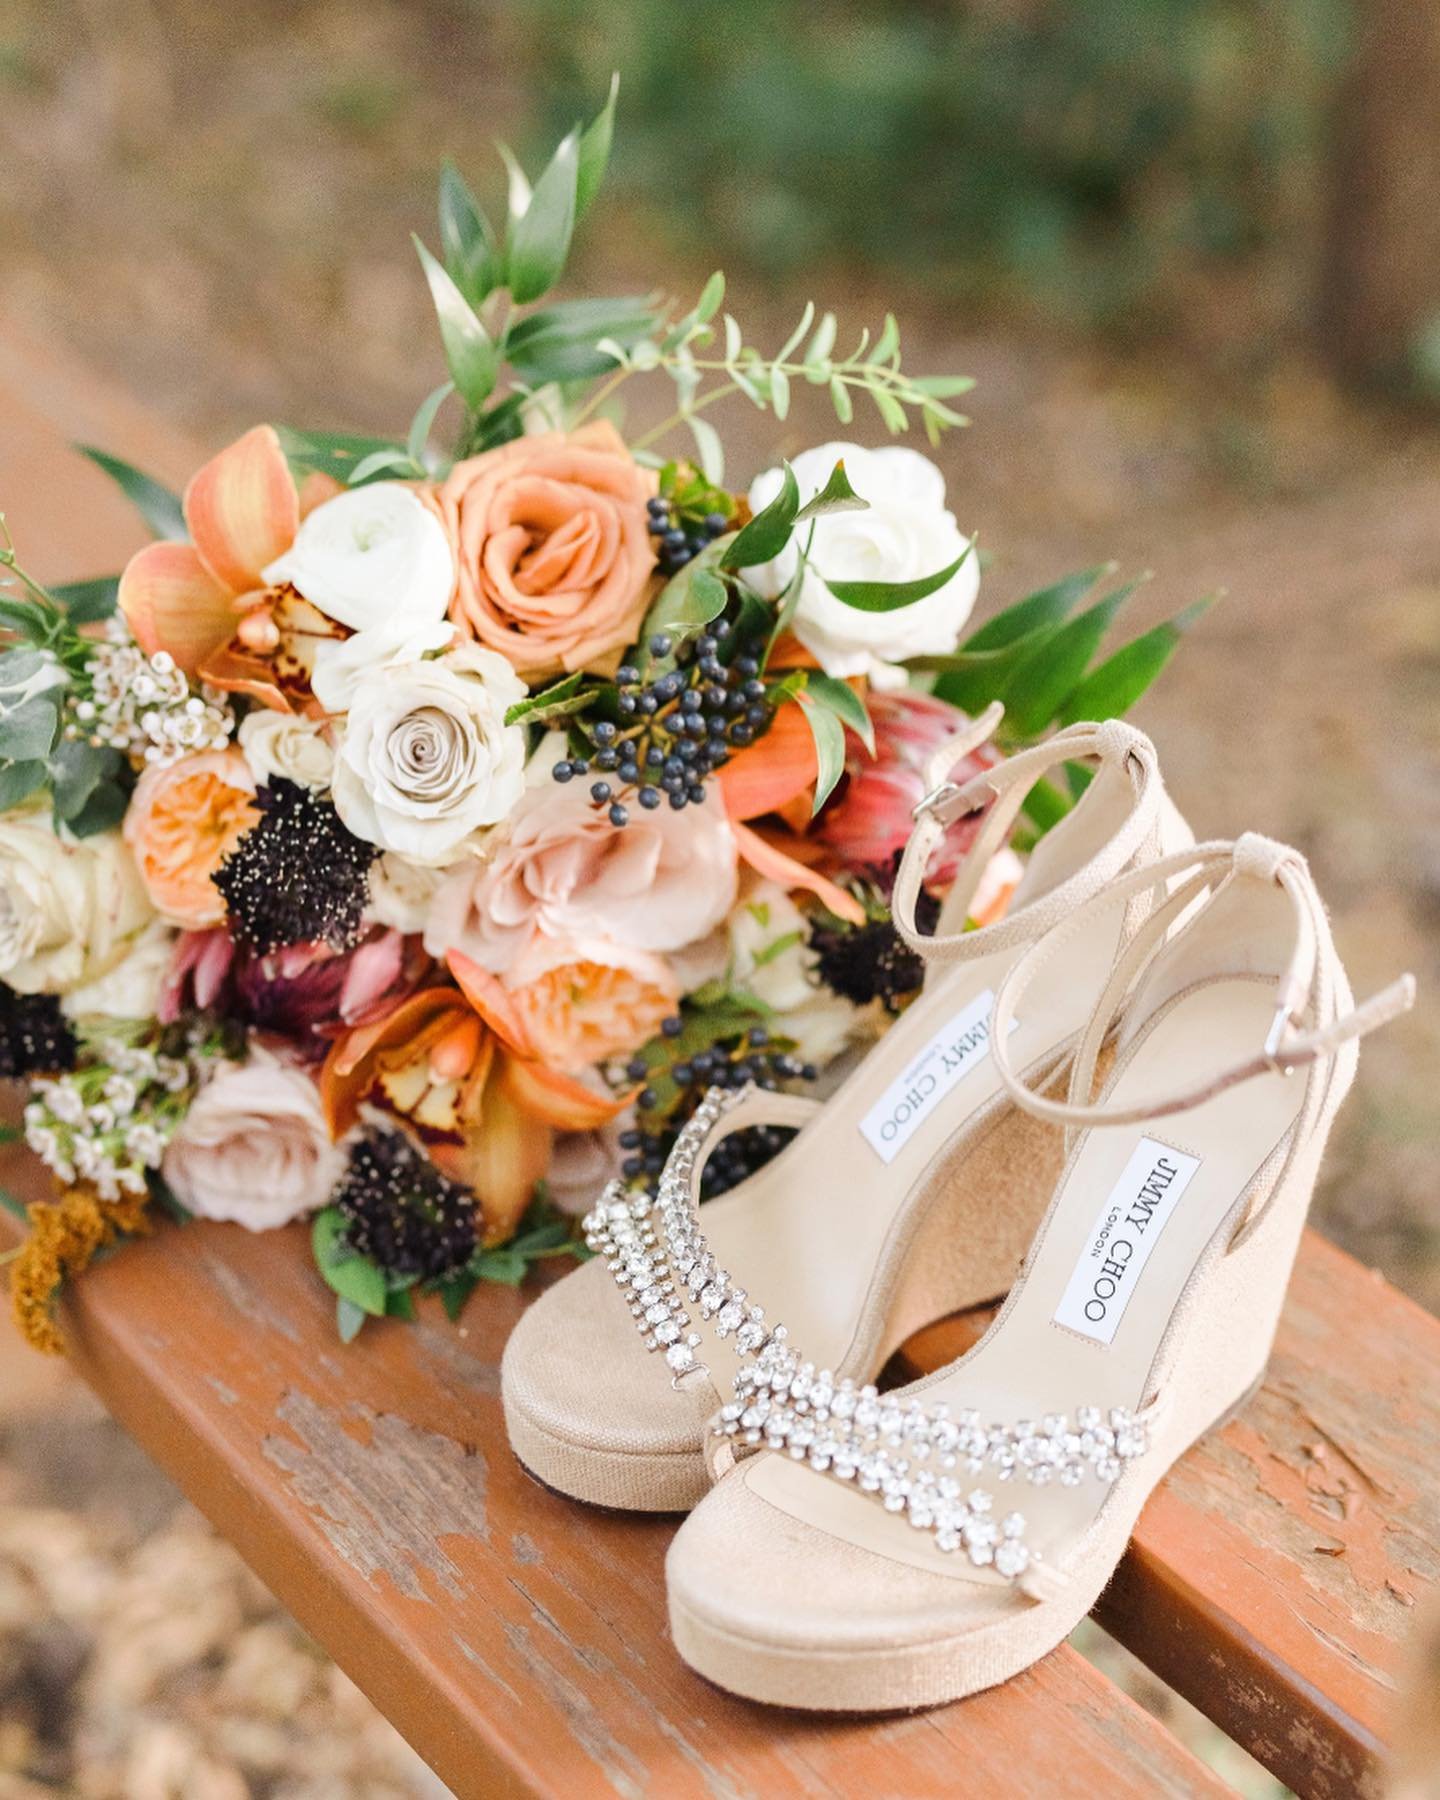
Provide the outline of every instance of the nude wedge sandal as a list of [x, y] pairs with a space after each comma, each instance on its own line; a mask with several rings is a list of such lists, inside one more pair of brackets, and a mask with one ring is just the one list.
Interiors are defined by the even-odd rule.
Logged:
[[[993, 991], [1027, 944], [1120, 873], [1190, 835], [1164, 793], [1152, 744], [1122, 723], [1076, 726], [957, 787], [943, 777], [995, 727], [997, 707], [937, 756], [896, 883], [896, 923], [930, 966], [923, 992], [826, 1104], [754, 1091], [732, 1110], [702, 1109], [683, 1137], [695, 1184], [711, 1147], [724, 1133], [762, 1123], [802, 1127], [799, 1137], [748, 1181], [705, 1207], [706, 1244], [677, 1261], [662, 1244], [669, 1208], [610, 1187], [585, 1222], [597, 1259], [561, 1281], [528, 1310], [509, 1339], [502, 1365], [502, 1396], [511, 1445], [523, 1463], [547, 1485], [588, 1502], [639, 1510], [686, 1510], [707, 1491], [706, 1424], [763, 1324], [744, 1287], [751, 1283], [838, 1369], [868, 1380], [909, 1332], [945, 1313], [997, 1297], [1009, 1287], [1059, 1167], [1059, 1145], [1005, 1097], [986, 1050]], [[1090, 760], [1096, 771], [1079, 804], [1039, 845], [1008, 916], [979, 930], [963, 930], [970, 900], [991, 853], [1005, 843], [1036, 780], [1068, 760]], [[1044, 1075], [1069, 1051], [1091, 1011], [1120, 927], [1105, 918], [1094, 983], [1080, 981], [1029, 1016], [1016, 1033], [1015, 1055], [1032, 1074]], [[949, 823], [988, 807], [933, 937], [918, 933], [913, 911], [926, 865]]]
[[[1142, 1505], [1170, 1465], [1261, 1379], [1328, 1131], [1355, 1071], [1358, 1038], [1412, 1004], [1410, 976], [1355, 1007], [1312, 879], [1299, 853], [1254, 835], [1173, 855], [1122, 876], [1025, 951], [1000, 983], [991, 1024], [995, 1079], [1025, 1113], [1071, 1137], [1064, 1167], [1019, 1279], [987, 1336], [949, 1368], [884, 1396], [813, 1363], [777, 1327], [743, 1362], [711, 1432], [719, 1484], [682, 1525], [666, 1559], [671, 1629], [681, 1657], [711, 1681], [757, 1701], [830, 1710], [914, 1708], [957, 1698], [1010, 1678], [1061, 1642], [1092, 1607], [1120, 1558]], [[1122, 943], [1071, 1064], [1068, 1099], [1038, 1093], [1013, 1053], [1046, 988], [1075, 982], [1094, 953], [1096, 917], [1124, 915], [1147, 889], [1157, 903]], [[813, 1256], [804, 1243], [777, 1252]]]

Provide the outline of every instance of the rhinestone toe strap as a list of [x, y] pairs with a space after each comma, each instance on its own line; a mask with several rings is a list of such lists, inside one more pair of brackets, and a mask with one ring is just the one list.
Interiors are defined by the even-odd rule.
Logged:
[[677, 1386], [689, 1376], [709, 1372], [697, 1354], [704, 1342], [689, 1308], [722, 1339], [733, 1335], [741, 1355], [752, 1355], [785, 1338], [784, 1328], [766, 1326], [764, 1311], [721, 1269], [700, 1228], [694, 1174], [704, 1143], [722, 1117], [757, 1091], [751, 1086], [735, 1090], [711, 1088], [678, 1136], [659, 1183], [657, 1197], [628, 1195], [620, 1182], [611, 1182], [583, 1223], [588, 1247], [603, 1258], [627, 1302], [647, 1349], [662, 1353]]
[[738, 1454], [752, 1448], [783, 1451], [817, 1471], [875, 1497], [888, 1511], [907, 1514], [911, 1526], [929, 1533], [939, 1551], [965, 1553], [973, 1565], [992, 1567], [1011, 1582], [1021, 1580], [1040, 1558], [1025, 1542], [1026, 1519], [1018, 1509], [996, 1519], [992, 1494], [979, 1486], [966, 1493], [964, 1477], [989, 1472], [1000, 1481], [1023, 1479], [1038, 1487], [1054, 1480], [1071, 1487], [1090, 1477], [1109, 1484], [1119, 1475], [1124, 1462], [1144, 1454], [1149, 1445], [1148, 1418], [1116, 1407], [1104, 1418], [1096, 1407], [1080, 1407], [1073, 1417], [1053, 1413], [1042, 1420], [985, 1426], [978, 1413], [891, 1399], [801, 1361], [794, 1350], [773, 1340], [735, 1376], [735, 1398], [717, 1413], [711, 1432], [730, 1441]]

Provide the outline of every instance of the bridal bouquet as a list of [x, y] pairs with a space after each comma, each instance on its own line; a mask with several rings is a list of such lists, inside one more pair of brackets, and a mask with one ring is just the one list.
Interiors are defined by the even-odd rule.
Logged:
[[[905, 1006], [921, 970], [888, 925], [887, 894], [929, 756], [980, 705], [1003, 699], [1007, 749], [1069, 719], [1121, 713], [1161, 669], [1188, 619], [1182, 615], [1095, 661], [1126, 588], [1095, 597], [1107, 570], [1070, 576], [968, 631], [982, 571], [934, 464], [914, 449], [827, 442], [731, 488], [712, 408], [734, 396], [785, 421], [793, 389], [818, 389], [845, 430], [943, 434], [966, 379], [908, 373], [894, 319], [842, 352], [835, 315], [810, 308], [776, 353], [760, 352], [724, 308], [719, 274], [687, 311], [648, 297], [547, 299], [602, 178], [612, 138], [615, 93], [599, 116], [565, 138], [532, 189], [510, 153], [507, 222], [499, 232], [453, 168], [440, 177], [438, 257], [417, 240], [449, 371], [400, 442], [257, 425], [194, 472], [181, 500], [113, 455], [89, 452], [135, 500], [157, 537], [116, 577], [46, 590], [0, 536], [0, 1073], [29, 1083], [23, 1136], [56, 1177], [10, 1273], [17, 1316], [33, 1343], [56, 1348], [55, 1294], [99, 1249], [168, 1213], [269, 1230], [308, 1216], [314, 1257], [349, 1339], [370, 1315], [410, 1315], [416, 1290], [437, 1291], [453, 1317], [480, 1281], [518, 1282], [535, 1259], [577, 1250], [572, 1215], [612, 1173], [651, 1184], [698, 1097], [712, 1084], [801, 1085]], [[707, 1192], [735, 1183], [777, 1149], [782, 1134], [759, 1130], [730, 1138], [708, 1168]], [[992, 864], [976, 908], [998, 912], [1017, 879], [1024, 838]], [[1030, 841], [1063, 813], [1072, 795], [1048, 786], [1029, 800]], [[667, 396], [643, 431], [622, 423], [631, 386]], [[929, 872], [938, 901], [966, 842], [963, 822]]]

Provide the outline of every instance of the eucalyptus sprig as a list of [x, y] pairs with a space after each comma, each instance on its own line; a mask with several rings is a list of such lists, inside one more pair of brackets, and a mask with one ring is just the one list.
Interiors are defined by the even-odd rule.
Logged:
[[705, 475], [713, 481], [724, 480], [723, 448], [711, 424], [698, 415], [736, 393], [783, 420], [789, 412], [792, 381], [827, 388], [838, 421], [845, 426], [853, 420], [855, 395], [867, 396], [892, 435], [906, 432], [917, 412], [933, 446], [947, 429], [969, 423], [947, 403], [975, 385], [965, 376], [912, 376], [903, 369], [898, 323], [890, 313], [874, 342], [868, 327], [848, 356], [835, 354], [838, 326], [834, 312], [818, 313], [813, 301], [807, 302], [800, 319], [778, 351], [769, 356], [749, 342], [733, 314], [724, 312], [718, 332], [713, 322], [723, 303], [726, 281], [719, 270], [711, 276], [695, 306], [674, 324], [633, 344], [605, 338], [597, 347], [612, 357], [618, 371], [585, 409], [589, 412], [630, 374], [660, 371], [674, 383], [678, 405], [671, 415], [635, 440], [634, 448], [644, 450], [683, 424], [692, 433]]

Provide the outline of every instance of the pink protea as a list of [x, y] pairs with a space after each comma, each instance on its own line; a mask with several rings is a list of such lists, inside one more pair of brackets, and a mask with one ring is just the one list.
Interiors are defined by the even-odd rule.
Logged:
[[338, 1031], [371, 1022], [412, 991], [431, 966], [417, 938], [405, 939], [398, 931], [378, 929], [352, 951], [338, 952], [324, 944], [301, 943], [264, 956], [236, 946], [223, 929], [183, 934], [161, 995], [160, 1017], [171, 1021], [187, 1009], [220, 1007], [253, 1027], [288, 1038], [303, 1055], [320, 1057]]
[[[926, 792], [925, 764], [936, 749], [968, 723], [967, 715], [940, 698], [912, 691], [872, 692], [866, 701], [875, 728], [876, 752], [872, 759], [853, 735], [848, 738], [847, 779], [840, 795], [826, 810], [819, 827], [819, 836], [848, 866], [889, 873], [913, 826], [912, 810]], [[978, 816], [958, 822], [948, 833], [931, 860], [926, 880], [942, 890], [952, 884], [958, 864], [978, 829]], [[987, 743], [956, 764], [947, 778], [959, 782], [996, 765], [1003, 758]]]

